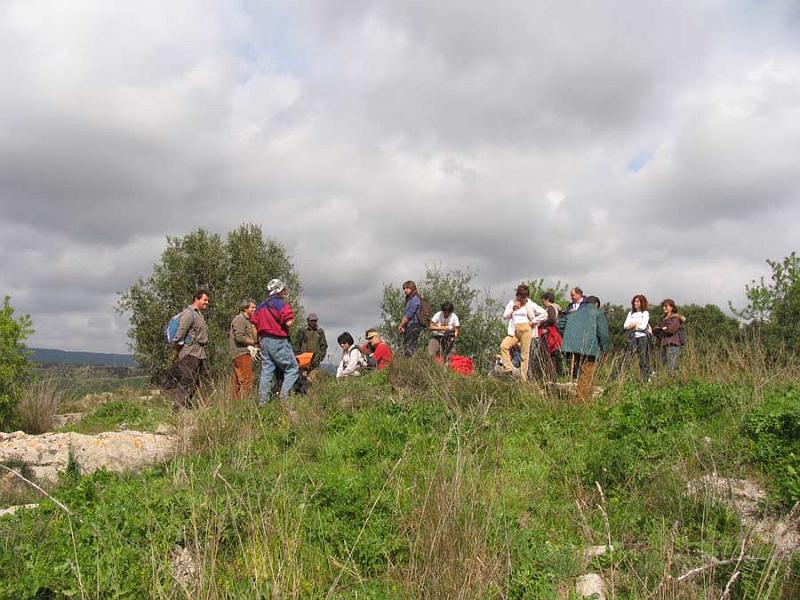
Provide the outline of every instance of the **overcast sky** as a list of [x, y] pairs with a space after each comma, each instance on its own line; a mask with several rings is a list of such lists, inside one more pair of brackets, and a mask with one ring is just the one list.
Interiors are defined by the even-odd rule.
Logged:
[[765, 258], [781, 258], [797, 248], [800, 208], [800, 3], [795, 0], [577, 1], [478, 2], [423, 1], [162, 2], [2, 0], [0, 10], [0, 292], [34, 319], [33, 346], [75, 350], [126, 352], [126, 322], [113, 311], [118, 292], [148, 273], [164, 248], [166, 235], [181, 235], [201, 226], [223, 233], [250, 221], [287, 246], [303, 279], [305, 310], [318, 313], [331, 338], [347, 327], [356, 334], [377, 321], [382, 283], [420, 277], [426, 264], [477, 269], [479, 282], [505, 301], [519, 280], [540, 277], [576, 284], [608, 301], [624, 302], [640, 291], [656, 302], [669, 295], [679, 303], [742, 303], [744, 284], [768, 272]]

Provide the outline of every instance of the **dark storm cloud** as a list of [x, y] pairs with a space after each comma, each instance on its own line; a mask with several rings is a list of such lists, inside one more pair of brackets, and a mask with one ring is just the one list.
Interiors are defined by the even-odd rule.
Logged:
[[800, 15], [794, 2], [536, 2], [511, 4], [365, 1], [215, 6], [187, 1], [119, 4], [12, 1], [0, 6], [0, 228], [0, 286], [37, 324], [36, 344], [88, 350], [123, 351], [127, 324], [112, 311], [117, 293], [148, 273], [164, 247], [164, 238], [202, 226], [223, 234], [243, 222], [256, 222], [291, 251], [303, 281], [305, 308], [319, 313], [330, 337], [347, 328], [357, 335], [377, 321], [383, 284], [422, 277], [426, 265], [478, 270], [477, 282], [504, 298], [518, 280], [541, 276], [579, 284], [609, 300], [627, 300], [633, 289], [723, 305], [764, 269], [763, 259], [791, 252], [800, 188], [794, 159], [800, 151]]

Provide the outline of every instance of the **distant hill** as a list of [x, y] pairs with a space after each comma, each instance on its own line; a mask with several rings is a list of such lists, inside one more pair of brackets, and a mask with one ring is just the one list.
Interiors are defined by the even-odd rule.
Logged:
[[132, 355], [57, 350], [53, 349], [31, 348], [33, 353], [32, 360], [41, 364], [66, 364], [107, 366], [120, 367], [137, 367]]

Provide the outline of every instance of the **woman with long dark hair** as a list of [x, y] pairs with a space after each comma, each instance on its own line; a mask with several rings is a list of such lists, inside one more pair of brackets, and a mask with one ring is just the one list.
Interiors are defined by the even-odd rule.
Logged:
[[648, 381], [652, 372], [650, 361], [650, 347], [649, 334], [650, 328], [649, 319], [648, 302], [645, 296], [637, 293], [631, 300], [631, 309], [628, 313], [624, 323], [624, 328], [628, 335], [629, 347], [637, 354], [642, 382]]
[[403, 283], [402, 289], [405, 296], [404, 312], [398, 330], [404, 337], [404, 355], [407, 357], [413, 356], [416, 351], [419, 337], [422, 330], [419, 313], [422, 306], [422, 301], [416, 285], [414, 281], [409, 280]]

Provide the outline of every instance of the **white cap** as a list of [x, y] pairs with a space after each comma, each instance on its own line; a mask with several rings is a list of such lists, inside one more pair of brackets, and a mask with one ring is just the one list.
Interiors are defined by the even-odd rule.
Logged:
[[267, 287], [270, 296], [274, 295], [279, 293], [285, 289], [285, 285], [283, 281], [279, 279], [275, 278], [270, 280]]

